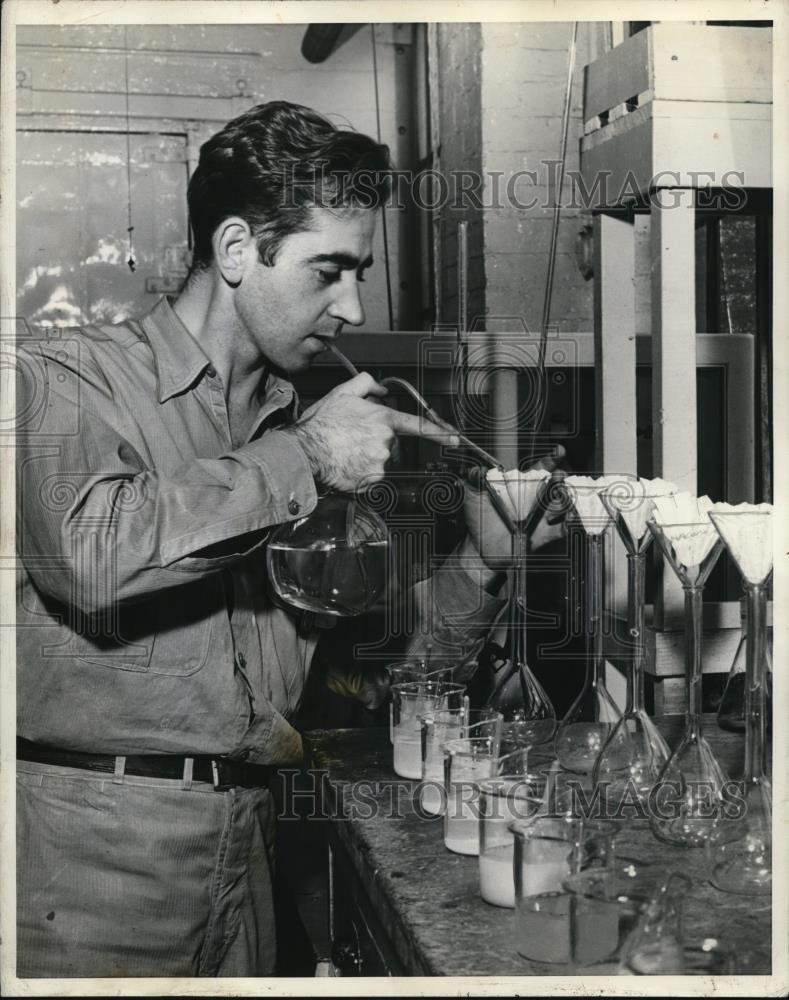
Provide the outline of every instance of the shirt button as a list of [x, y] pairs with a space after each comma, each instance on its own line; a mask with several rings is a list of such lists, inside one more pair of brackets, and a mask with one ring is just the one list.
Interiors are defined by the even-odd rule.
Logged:
[[299, 513], [301, 508], [300, 502], [293, 497], [291, 497], [288, 503], [288, 509], [291, 515], [295, 515]]
[[211, 378], [215, 377], [217, 373], [213, 365], [209, 365], [206, 370], [206, 374]]

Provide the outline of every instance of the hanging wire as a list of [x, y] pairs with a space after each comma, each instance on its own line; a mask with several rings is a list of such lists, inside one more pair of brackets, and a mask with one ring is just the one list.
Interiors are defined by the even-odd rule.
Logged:
[[136, 267], [132, 233], [134, 229], [132, 217], [131, 156], [129, 90], [129, 68], [128, 57], [129, 53], [128, 42], [128, 27], [124, 25], [124, 53], [125, 75], [125, 102], [126, 124], [126, 140], [127, 198], [128, 214], [127, 218], [128, 248], [129, 255], [127, 261], [130, 271], [134, 272]]
[[[381, 211], [383, 236], [389, 327], [391, 333], [394, 329], [394, 323], [393, 304], [390, 273], [389, 250], [386, 210], [385, 204]], [[381, 124], [376, 42], [375, 33], [375, 24], [371, 24], [373, 71], [376, 120], [377, 132], [377, 142], [381, 144]]]
[[564, 181], [572, 92], [572, 86], [576, 54], [578, 22], [573, 22], [568, 57], [567, 75], [562, 127], [560, 159], [560, 171], [557, 180], [553, 217], [548, 270], [543, 307], [538, 368], [541, 377], [544, 368], [547, 343], [547, 331], [549, 322], [555, 267], [562, 196]]
[[[564, 182], [573, 79], [576, 55], [578, 22], [573, 22], [568, 53], [567, 74], [561, 136], [560, 164], [556, 187], [547, 275], [540, 331], [540, 337], [537, 370], [537, 387], [543, 386], [547, 339], [554, 279], [562, 196]], [[535, 420], [530, 448], [532, 463], [534, 460], [538, 433], [539, 407], [535, 407]]]

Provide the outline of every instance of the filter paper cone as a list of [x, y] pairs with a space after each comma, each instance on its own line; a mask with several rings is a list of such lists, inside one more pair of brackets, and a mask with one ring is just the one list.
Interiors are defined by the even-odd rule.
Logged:
[[655, 523], [661, 526], [664, 533], [673, 546], [677, 559], [682, 565], [690, 567], [700, 565], [716, 544], [718, 535], [708, 515], [708, 511], [714, 506], [708, 496], [696, 497], [686, 491], [672, 495], [653, 498], [654, 508], [652, 516]]
[[596, 477], [578, 476], [567, 476], [564, 481], [569, 488], [568, 492], [573, 502], [576, 512], [588, 534], [599, 534], [603, 532], [610, 519], [610, 515], [600, 499], [599, 493], [622, 483], [622, 477], [613, 475]]
[[763, 582], [769, 574], [773, 565], [772, 540], [772, 505], [765, 503], [757, 505], [742, 503], [738, 505], [731, 505], [727, 503], [716, 503], [711, 510], [716, 514], [715, 525], [745, 580], [754, 584]]
[[610, 502], [620, 513], [634, 542], [639, 543], [647, 531], [647, 522], [654, 509], [654, 497], [677, 494], [678, 488], [675, 484], [660, 478], [650, 479], [640, 479], [633, 480], [622, 480], [604, 491]]
[[550, 474], [547, 470], [530, 470], [523, 472], [513, 468], [502, 473], [497, 470], [488, 470], [487, 477], [489, 483], [514, 521], [521, 522], [526, 520], [534, 508], [541, 485]]

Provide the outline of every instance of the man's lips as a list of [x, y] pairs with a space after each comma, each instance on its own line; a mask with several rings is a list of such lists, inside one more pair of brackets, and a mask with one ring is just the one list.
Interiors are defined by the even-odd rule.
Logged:
[[311, 334], [308, 339], [312, 339], [318, 342], [322, 345], [322, 349], [325, 350], [338, 339], [338, 334], [331, 334], [327, 335], [321, 334]]

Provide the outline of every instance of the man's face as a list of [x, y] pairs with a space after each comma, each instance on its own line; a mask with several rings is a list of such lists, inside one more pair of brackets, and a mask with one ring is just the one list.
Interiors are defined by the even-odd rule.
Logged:
[[306, 369], [339, 333], [344, 324], [361, 325], [365, 316], [360, 297], [359, 283], [364, 280], [362, 272], [372, 264], [372, 245], [377, 213], [371, 209], [346, 209], [338, 213], [319, 208], [312, 211], [312, 229], [287, 236], [277, 251], [273, 266], [266, 266], [254, 255], [244, 274], [235, 296], [238, 315], [254, 349], [260, 352], [270, 364], [285, 372], [296, 372]]

